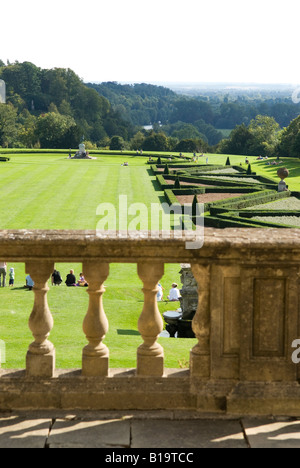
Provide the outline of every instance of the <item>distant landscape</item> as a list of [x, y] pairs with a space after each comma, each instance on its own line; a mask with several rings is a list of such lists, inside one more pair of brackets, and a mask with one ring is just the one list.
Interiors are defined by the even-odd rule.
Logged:
[[6, 84], [6, 104], [0, 104], [0, 148], [76, 148], [81, 141], [85, 141], [87, 149], [135, 150], [181, 152], [198, 152], [289, 157], [298, 157], [300, 146], [300, 104], [293, 101], [292, 96], [296, 85], [284, 84], [280, 85], [244, 83], [120, 83], [116, 81], [100, 83], [84, 83], [72, 70], [59, 68], [43, 69], [29, 62], [4, 63], [0, 59], [0, 77]]
[[[219, 92], [230, 93], [230, 95], [244, 93], [249, 95], [257, 92], [269, 94], [279, 93], [288, 97], [290, 97], [293, 91], [298, 85], [294, 84], [280, 83], [269, 83], [223, 82], [192, 82], [194, 81], [186, 82], [161, 82], [160, 81], [148, 83], [158, 86], [166, 87], [179, 94], [197, 96], [208, 93]], [[130, 84], [134, 84], [134, 82], [119, 82], [123, 85]]]

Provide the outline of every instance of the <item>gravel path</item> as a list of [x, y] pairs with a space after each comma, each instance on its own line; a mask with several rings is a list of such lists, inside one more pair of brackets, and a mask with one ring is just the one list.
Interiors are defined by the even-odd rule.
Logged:
[[[233, 198], [245, 195], [244, 193], [223, 193], [217, 192], [219, 193], [209, 193], [199, 194], [197, 195], [198, 203], [208, 203], [225, 199], [229, 198]], [[192, 204], [194, 197], [194, 195], [177, 195], [176, 197], [178, 200], [180, 204]]]
[[300, 200], [295, 197], [288, 197], [274, 202], [263, 204], [261, 204], [246, 208], [244, 209], [251, 210], [255, 209], [258, 210], [300, 210]]
[[259, 216], [251, 219], [255, 220], [262, 221], [264, 222], [281, 224], [293, 226], [299, 226], [300, 228], [300, 217], [294, 216], [269, 216], [263, 217], [265, 216]]
[[238, 173], [240, 172], [236, 170], [231, 168], [227, 168], [229, 169], [222, 169], [206, 171], [205, 170], [205, 174], [206, 172], [210, 174], [231, 174]]
[[[258, 180], [253, 178], [239, 177], [230, 177], [222, 176], [223, 175], [219, 176], [216, 178], [223, 180], [235, 181], [247, 183], [254, 183], [258, 184], [262, 183]], [[215, 176], [209, 175], [204, 177], [210, 178], [212, 178]]]

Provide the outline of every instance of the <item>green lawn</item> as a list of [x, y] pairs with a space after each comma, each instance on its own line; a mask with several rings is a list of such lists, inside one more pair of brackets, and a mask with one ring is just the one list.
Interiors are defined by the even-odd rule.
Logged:
[[[271, 165], [266, 164], [274, 161], [277, 162], [277, 158], [270, 158], [267, 160], [257, 160], [257, 156], [249, 156], [248, 159], [251, 165], [252, 171], [257, 173], [259, 175], [263, 175], [273, 179], [278, 182], [280, 181], [277, 175], [277, 171], [279, 167], [287, 167], [289, 170], [289, 176], [286, 180], [290, 190], [296, 191], [300, 191], [300, 160], [293, 158], [283, 158], [279, 160], [280, 164], [278, 165]], [[208, 160], [209, 164], [225, 164], [228, 155], [221, 155], [217, 154], [213, 155], [208, 154]], [[231, 165], [238, 165], [242, 164], [242, 167], [247, 168], [247, 166], [245, 163], [245, 156], [239, 155], [229, 155]]]
[[[142, 284], [137, 275], [135, 264], [111, 264], [110, 269], [110, 275], [105, 284], [104, 306], [109, 322], [109, 331], [104, 341], [110, 349], [110, 367], [136, 367], [136, 349], [143, 342], [137, 330], [137, 322], [143, 307], [143, 301]], [[88, 307], [88, 295], [85, 288], [68, 288], [64, 285], [53, 287], [49, 284], [48, 303], [54, 319], [54, 327], [49, 338], [56, 346], [57, 368], [76, 368], [81, 367], [81, 352], [87, 341], [82, 330], [82, 323]], [[16, 270], [16, 281], [14, 289], [0, 288], [0, 338], [6, 343], [6, 364], [2, 367], [13, 368], [25, 368], [25, 357], [28, 346], [33, 340], [31, 333], [28, 327], [28, 319], [33, 305], [33, 292], [22, 289], [25, 277], [24, 264], [15, 264]], [[159, 338], [160, 343], [164, 346], [167, 367], [178, 367], [189, 359], [189, 351], [195, 340], [183, 339], [176, 339], [176, 345], [173, 339]], [[173, 280], [180, 282], [178, 265], [166, 265], [162, 283], [167, 293]], [[79, 274], [81, 265], [59, 264], [57, 266], [64, 277], [71, 267], [75, 269], [75, 273]], [[162, 303], [159, 306], [160, 311], [173, 310], [178, 307], [177, 303]]]
[[[151, 204], [164, 201], [163, 192], [158, 190], [155, 176], [151, 175], [145, 157], [100, 155], [96, 160], [84, 161], [68, 160], [65, 153], [49, 153], [43, 154], [10, 154], [11, 161], [0, 164], [0, 229], [95, 229], [99, 220], [96, 211], [99, 204], [104, 202], [118, 205], [119, 194], [128, 196], [128, 203], [144, 203], [149, 209]], [[136, 265], [114, 265], [110, 269], [110, 275], [106, 282], [106, 292], [104, 296], [104, 305], [110, 328], [105, 341], [110, 350], [110, 367], [136, 367], [136, 350], [142, 341], [137, 330], [137, 322], [143, 307], [142, 285], [137, 275]], [[50, 287], [48, 299], [55, 324], [50, 337], [56, 348], [57, 368], [77, 368], [81, 366], [81, 349], [87, 342], [82, 330], [82, 322], [88, 307], [88, 296], [85, 289], [77, 288], [68, 288], [62, 285], [56, 288]], [[26, 352], [29, 344], [33, 339], [27, 325], [33, 302], [33, 293], [22, 289], [25, 281], [25, 268], [23, 264], [15, 264], [16, 274], [16, 283], [14, 289], [0, 288], [0, 339], [6, 343], [6, 364], [2, 367], [15, 368], [24, 368]], [[166, 367], [178, 367], [186, 364], [189, 357], [189, 351], [196, 341], [187, 339], [177, 339], [159, 338], [160, 343], [165, 347]], [[287, 182], [292, 190], [300, 190], [300, 164], [297, 160], [285, 159], [283, 165], [291, 171]], [[162, 280], [166, 296], [173, 281], [180, 283], [179, 273], [180, 265], [165, 265], [165, 274]], [[251, 167], [255, 171], [278, 180], [276, 173], [278, 166], [267, 166], [265, 162], [257, 161], [256, 157], [250, 157]], [[80, 273], [81, 265], [56, 265], [64, 278], [71, 267], [75, 269], [76, 276]], [[208, 155], [209, 163], [216, 164], [225, 164], [227, 155]], [[230, 164], [241, 164], [245, 167], [245, 156], [230, 156]], [[177, 309], [178, 304], [159, 303], [160, 312]], [[125, 167], [120, 164], [128, 160], [129, 166]]]
[[[8, 163], [0, 163], [0, 229], [96, 229], [99, 218], [96, 214], [97, 206], [102, 202], [118, 204], [119, 194], [128, 196], [128, 204], [140, 202], [150, 208], [151, 203], [159, 203], [164, 200], [162, 192], [158, 191], [155, 179], [150, 173], [144, 157], [103, 156], [91, 161], [67, 160], [65, 155], [48, 153], [41, 155], [10, 155], [11, 159]], [[137, 331], [137, 322], [143, 307], [142, 284], [137, 275], [136, 265], [114, 265], [110, 268], [110, 275], [106, 283], [107, 291], [104, 297], [104, 305], [110, 328], [105, 341], [109, 348], [111, 357], [110, 367], [136, 367], [136, 349], [143, 342]], [[88, 296], [85, 289], [62, 286], [56, 288], [50, 287], [48, 300], [55, 324], [50, 337], [56, 348], [58, 368], [72, 368], [81, 366], [81, 349], [87, 342], [82, 330], [82, 322], [88, 307]], [[15, 264], [16, 274], [15, 288], [0, 288], [0, 339], [6, 343], [6, 364], [2, 367], [15, 368], [23, 368], [25, 364], [25, 356], [29, 344], [33, 339], [27, 325], [33, 302], [33, 293], [22, 289], [25, 282], [25, 264]], [[178, 339], [159, 338], [165, 349], [166, 367], [178, 367], [189, 359], [189, 351], [196, 340]], [[179, 265], [166, 265], [162, 282], [167, 294], [173, 281], [180, 283]], [[74, 268], [78, 278], [82, 265], [57, 265], [64, 279], [70, 268]], [[175, 303], [159, 303], [160, 312], [176, 309], [179, 305]], [[129, 167], [121, 165], [125, 160], [129, 162]]]
[[0, 225], [2, 229], [18, 229], [22, 228], [35, 229], [96, 229], [98, 218], [96, 214], [97, 206], [101, 203], [111, 203], [117, 206], [119, 194], [127, 195], [129, 204], [140, 202], [150, 208], [151, 202], [159, 204], [163, 193], [155, 191], [155, 177], [149, 175], [149, 168], [145, 164], [145, 158], [131, 157], [125, 159], [130, 163], [128, 167], [120, 165], [124, 162], [124, 157], [100, 157], [95, 160], [80, 161], [66, 159], [63, 155], [48, 154], [46, 155], [11, 155], [11, 160], [7, 163], [0, 163]]

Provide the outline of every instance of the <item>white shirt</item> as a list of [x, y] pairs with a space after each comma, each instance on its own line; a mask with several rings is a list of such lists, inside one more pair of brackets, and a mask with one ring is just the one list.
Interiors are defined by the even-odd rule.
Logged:
[[170, 290], [169, 299], [170, 300], [179, 300], [180, 294], [179, 289], [177, 288], [173, 288]]

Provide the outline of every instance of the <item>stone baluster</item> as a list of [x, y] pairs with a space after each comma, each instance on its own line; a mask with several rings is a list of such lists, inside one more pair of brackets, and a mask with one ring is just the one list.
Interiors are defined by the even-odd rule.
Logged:
[[157, 342], [157, 338], [163, 329], [163, 321], [157, 305], [157, 301], [158, 283], [164, 273], [164, 264], [148, 263], [138, 263], [138, 274], [143, 283], [144, 303], [144, 307], [138, 322], [138, 328], [144, 341], [139, 347], [137, 351], [137, 375], [144, 376], [163, 376], [164, 372], [164, 352], [162, 346]]
[[198, 303], [197, 310], [192, 323], [192, 327], [198, 341], [198, 342], [191, 351], [190, 360], [190, 369], [191, 375], [203, 378], [210, 378], [210, 266], [206, 265], [192, 264], [191, 266], [193, 274], [198, 284]]
[[33, 294], [34, 292], [34, 304], [32, 312], [29, 319], [29, 327], [35, 339], [30, 345], [26, 357], [26, 372], [28, 376], [35, 377], [53, 377], [55, 369], [55, 350], [53, 344], [47, 339], [53, 327], [53, 318], [48, 307], [47, 294], [49, 290], [48, 281], [54, 269], [54, 262], [33, 261], [26, 263], [26, 273], [30, 275], [34, 283]]
[[108, 376], [109, 368], [109, 351], [107, 347], [103, 342], [104, 337], [108, 331], [108, 321], [103, 308], [103, 293], [105, 292], [104, 283], [109, 274], [109, 263], [87, 262], [83, 264], [83, 273], [89, 285], [87, 291], [89, 295], [89, 305], [88, 310], [83, 322], [83, 330], [89, 342], [89, 344], [83, 348], [82, 361], [82, 375], [87, 376]]

